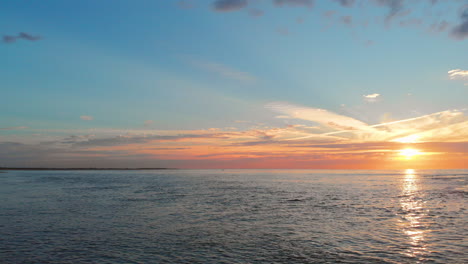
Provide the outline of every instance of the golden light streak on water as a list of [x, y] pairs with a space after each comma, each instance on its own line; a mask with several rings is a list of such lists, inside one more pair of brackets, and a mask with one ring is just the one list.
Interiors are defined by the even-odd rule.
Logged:
[[427, 216], [423, 201], [418, 192], [420, 191], [419, 182], [419, 178], [414, 169], [406, 169], [404, 177], [402, 181], [402, 193], [400, 203], [402, 212], [401, 229], [408, 238], [411, 247], [405, 251], [405, 254], [412, 257], [422, 256], [428, 253], [425, 243], [425, 237], [427, 230], [425, 224], [422, 220]]

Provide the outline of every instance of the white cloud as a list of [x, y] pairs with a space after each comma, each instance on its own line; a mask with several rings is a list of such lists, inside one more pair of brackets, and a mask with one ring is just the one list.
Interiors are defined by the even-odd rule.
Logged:
[[81, 116], [80, 117], [81, 120], [89, 121], [94, 119], [93, 116], [83, 115]]
[[[468, 70], [455, 69], [453, 70], [448, 71], [448, 75], [451, 80], [464, 80], [468, 81]], [[465, 85], [468, 85], [468, 83], [465, 83]]]
[[275, 102], [276, 103], [271, 103], [266, 106], [268, 108], [288, 116], [294, 118], [311, 121], [318, 123], [330, 128], [337, 130], [366, 130], [370, 127], [365, 123], [356, 119], [349, 117], [337, 114], [327, 110], [318, 108], [304, 107], [292, 105], [287, 103]]
[[381, 96], [381, 95], [377, 93], [372, 93], [374, 94], [363, 95], [364, 100], [368, 102], [376, 102]]
[[357, 142], [367, 142], [398, 141], [418, 138], [416, 139], [421, 142], [438, 141], [442, 142], [459, 141], [465, 141], [468, 134], [468, 119], [463, 110], [449, 110], [407, 119], [371, 125], [347, 116], [337, 114], [327, 110], [308, 107], [304, 107], [296, 106], [285, 103], [272, 103], [266, 106], [275, 111], [286, 114], [294, 118], [316, 122], [328, 129], [315, 132], [305, 136], [294, 138], [291, 140], [297, 140], [314, 138], [318, 136], [323, 137], [328, 137], [332, 136], [337, 140], [351, 140]]

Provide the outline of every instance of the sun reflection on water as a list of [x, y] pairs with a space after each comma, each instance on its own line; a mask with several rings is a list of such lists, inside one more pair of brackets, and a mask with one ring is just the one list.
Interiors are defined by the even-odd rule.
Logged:
[[413, 169], [406, 169], [402, 184], [402, 193], [400, 202], [402, 213], [401, 230], [408, 236], [411, 247], [405, 252], [405, 254], [412, 257], [416, 257], [424, 255], [428, 253], [425, 244], [425, 237], [427, 230], [426, 226], [423, 220], [427, 215], [423, 206], [423, 201], [419, 194], [420, 189], [419, 184], [419, 178]]

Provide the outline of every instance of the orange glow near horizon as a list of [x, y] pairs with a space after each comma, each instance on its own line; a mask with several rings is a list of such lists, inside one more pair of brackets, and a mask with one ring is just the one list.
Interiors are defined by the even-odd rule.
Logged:
[[[460, 126], [455, 137], [449, 137], [442, 140], [433, 136], [443, 134], [444, 130], [437, 134], [432, 131], [425, 133], [413, 133], [396, 131], [402, 126], [400, 121], [397, 126], [391, 133], [384, 129], [364, 128], [358, 130], [327, 132], [326, 128], [288, 125], [281, 127], [255, 127], [245, 130], [219, 129], [158, 131], [151, 134], [125, 134], [121, 136], [101, 136], [74, 143], [73, 148], [80, 151], [58, 155], [57, 159], [81, 160], [114, 159], [124, 162], [128, 160], [129, 167], [170, 167], [192, 169], [228, 168], [311, 169], [387, 169], [404, 170], [408, 168], [421, 169], [466, 169], [468, 154], [466, 150], [468, 138], [465, 138], [464, 126]], [[397, 137], [392, 134], [400, 134], [405, 137]]]

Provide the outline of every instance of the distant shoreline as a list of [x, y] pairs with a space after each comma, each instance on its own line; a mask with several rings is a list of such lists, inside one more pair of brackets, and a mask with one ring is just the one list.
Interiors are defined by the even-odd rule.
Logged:
[[54, 170], [58, 171], [69, 170], [87, 170], [91, 171], [98, 170], [176, 170], [176, 168], [41, 168], [43, 167], [36, 168], [30, 167], [32, 168], [27, 168], [7, 167], [0, 167], [0, 171], [15, 170]]
[[[331, 171], [391, 171], [405, 171], [405, 169], [332, 169], [322, 169], [324, 168], [317, 169], [313, 169], [309, 168], [305, 169], [301, 168], [256, 168], [252, 169], [248, 168], [221, 168], [199, 169], [175, 168], [57, 168], [35, 167], [0, 167], [0, 173], [8, 171], [128, 171], [151, 170], [223, 170], [221, 171], [228, 170], [309, 170], [318, 171], [322, 170]], [[468, 170], [468, 168], [451, 168], [449, 169], [439, 169], [442, 170]], [[437, 170], [435, 169], [416, 169], [418, 171]]]

